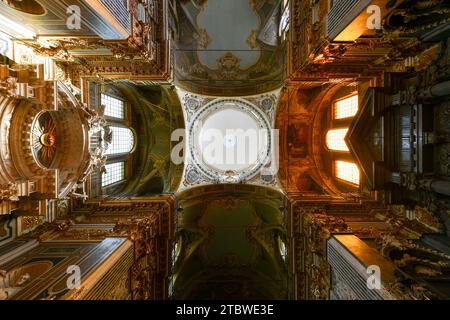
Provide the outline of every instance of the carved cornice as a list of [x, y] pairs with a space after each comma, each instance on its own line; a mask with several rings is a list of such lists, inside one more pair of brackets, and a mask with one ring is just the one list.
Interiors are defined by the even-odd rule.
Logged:
[[131, 271], [131, 284], [132, 300], [162, 300], [168, 298], [168, 281], [171, 265], [171, 252], [174, 230], [174, 204], [172, 198], [168, 198], [122, 201], [109, 201], [101, 203], [87, 203], [81, 206], [74, 203], [75, 211], [66, 221], [57, 223], [45, 223], [26, 235], [25, 239], [37, 239], [41, 241], [48, 241], [48, 240], [69, 242], [74, 241], [101, 241], [108, 237], [128, 237], [134, 244], [134, 261]]
[[[149, 80], [166, 81], [170, 80], [171, 76], [170, 47], [167, 35], [166, 7], [163, 0], [157, 0], [156, 11], [149, 23], [144, 23], [132, 17], [132, 34], [127, 40], [110, 41], [96, 38], [84, 39], [65, 39], [52, 41], [50, 48], [44, 48], [32, 43], [32, 47], [46, 55], [55, 57], [59, 60], [59, 64], [65, 75], [75, 86], [80, 87], [81, 77], [96, 77], [100, 75], [105, 77], [122, 78], [130, 80], [143, 81]], [[92, 50], [94, 55], [76, 55], [68, 51], [73, 49]], [[101, 54], [95, 55], [95, 50], [109, 51], [110, 55]]]
[[[407, 21], [417, 19], [413, 11], [420, 12], [421, 17], [428, 17], [432, 14], [441, 14], [437, 20], [424, 26], [410, 23], [410, 31], [402, 27], [391, 27], [374, 37], [360, 37], [353, 42], [343, 43], [333, 42], [327, 39], [324, 24], [327, 18], [328, 8], [327, 1], [294, 1], [291, 5], [291, 21], [290, 40], [288, 50], [288, 57], [289, 63], [286, 77], [291, 81], [306, 81], [312, 74], [316, 74], [315, 78], [320, 79], [320, 74], [324, 75], [324, 79], [343, 78], [377, 77], [388, 68], [402, 68], [405, 59], [420, 53], [429, 45], [422, 42], [415, 36], [402, 37], [403, 31], [412, 34], [416, 31], [437, 27], [445, 23], [448, 18], [448, 8], [439, 1], [430, 1], [425, 5], [431, 7], [426, 9], [422, 8], [423, 4], [416, 4], [411, 0], [413, 10], [394, 10], [385, 20], [389, 20], [392, 15], [399, 15]], [[314, 9], [319, 18], [317, 22], [313, 23], [311, 14]], [[436, 5], [439, 9], [433, 9]]]

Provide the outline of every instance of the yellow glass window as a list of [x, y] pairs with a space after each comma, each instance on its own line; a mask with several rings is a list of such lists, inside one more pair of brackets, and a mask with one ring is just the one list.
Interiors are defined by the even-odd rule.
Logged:
[[335, 173], [337, 178], [348, 182], [357, 185], [359, 185], [360, 181], [360, 173], [359, 169], [355, 163], [347, 162], [339, 160], [335, 162]]
[[339, 100], [334, 103], [334, 119], [342, 119], [351, 117], [355, 116], [358, 110], [358, 95], [354, 95], [349, 97]]
[[349, 129], [348, 128], [345, 128], [341, 129], [337, 129], [329, 130], [326, 137], [326, 142], [328, 149], [335, 151], [349, 151], [349, 149], [344, 139]]

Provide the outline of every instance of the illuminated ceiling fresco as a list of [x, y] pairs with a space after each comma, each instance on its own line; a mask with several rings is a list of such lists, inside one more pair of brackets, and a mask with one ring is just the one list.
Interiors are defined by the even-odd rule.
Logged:
[[175, 43], [175, 79], [178, 86], [195, 93], [225, 96], [241, 96], [270, 91], [280, 86], [283, 78], [283, 51], [279, 43], [278, 31], [279, 11], [278, 6], [279, 0], [255, 1], [230, 0], [226, 1], [215, 0], [189, 1], [180, 6], [177, 11], [178, 19], [178, 32]]

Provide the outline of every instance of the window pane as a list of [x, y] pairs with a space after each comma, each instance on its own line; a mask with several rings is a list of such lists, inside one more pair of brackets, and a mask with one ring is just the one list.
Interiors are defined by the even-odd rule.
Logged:
[[343, 129], [337, 129], [328, 131], [326, 138], [326, 142], [328, 149], [336, 151], [349, 151], [349, 149], [344, 139], [348, 131], [348, 127]]
[[336, 161], [335, 164], [335, 170], [336, 176], [337, 178], [351, 183], [357, 185], [359, 185], [360, 181], [360, 173], [358, 168], [356, 164], [354, 163], [342, 161]]
[[129, 128], [121, 127], [116, 127], [112, 126], [110, 127], [112, 134], [112, 141], [107, 150], [106, 151], [106, 155], [118, 154], [122, 154], [131, 152], [134, 146], [134, 137], [133, 133]]
[[106, 171], [107, 172], [102, 174], [102, 187], [104, 187], [115, 183], [121, 181], [125, 179], [125, 162], [119, 162], [115, 163], [109, 164], [105, 166]]
[[356, 95], [340, 100], [336, 101], [334, 105], [334, 118], [337, 119], [342, 119], [355, 116], [358, 110], [358, 95]]
[[120, 119], [124, 119], [125, 117], [125, 110], [124, 101], [115, 98], [105, 94], [101, 94], [101, 104], [105, 106], [105, 116], [107, 116]]
[[287, 31], [289, 28], [290, 9], [289, 4], [288, 6], [288, 1], [285, 1], [283, 14], [282, 14], [280, 23], [279, 28], [279, 35], [281, 36], [283, 32]]

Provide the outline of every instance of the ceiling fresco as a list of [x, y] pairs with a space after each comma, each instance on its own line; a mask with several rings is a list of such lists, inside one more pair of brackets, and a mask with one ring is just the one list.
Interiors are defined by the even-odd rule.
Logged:
[[[154, 86], [138, 85], [130, 88], [124, 91], [130, 100], [134, 102], [135, 110], [135, 114], [134, 121], [138, 127], [140, 133], [139, 139], [143, 145], [138, 150], [139, 154], [135, 162], [136, 173], [135, 178], [131, 180], [125, 189], [130, 193], [134, 193], [138, 195], [150, 195], [148, 194], [171, 192], [177, 189], [179, 183], [181, 178], [183, 166], [175, 164], [170, 158], [170, 153], [174, 145], [170, 138], [173, 130], [184, 127], [183, 117], [180, 104], [177, 95], [171, 86]], [[158, 185], [161, 189], [158, 190], [154, 185]]]
[[[242, 69], [246, 69], [256, 64], [261, 54], [259, 45], [256, 41], [256, 33], [260, 26], [260, 16], [254, 11], [249, 2], [238, 0], [230, 0], [228, 1], [210, 1], [204, 5], [204, 9], [197, 15], [197, 25], [200, 29], [202, 38], [199, 44], [200, 48], [197, 50], [197, 54], [202, 64], [213, 70], [217, 70], [224, 56], [224, 51], [233, 51], [233, 56], [237, 58]], [[233, 37], [226, 36], [229, 32]], [[216, 14], [221, 11], [221, 15]], [[227, 33], [222, 32], [227, 29]]]
[[186, 190], [180, 197], [178, 224], [176, 235], [176, 244], [173, 255], [174, 263], [172, 276], [173, 286], [173, 296], [178, 299], [281, 299], [289, 296], [286, 245], [286, 232], [285, 224], [287, 205], [286, 199], [283, 194], [269, 188], [230, 184], [228, 185], [213, 185]]
[[[289, 193], [295, 193], [306, 196], [327, 194], [337, 196], [348, 190], [345, 185], [339, 185], [332, 175], [331, 164], [333, 160], [328, 154], [326, 146], [326, 134], [331, 123], [329, 107], [334, 99], [344, 92], [348, 93], [355, 89], [351, 83], [344, 83], [330, 85], [319, 88], [284, 88], [281, 92], [274, 126], [279, 130], [279, 165], [278, 178], [283, 190]], [[373, 125], [363, 124], [369, 130]], [[368, 140], [373, 136], [366, 135]], [[362, 88], [361, 93], [366, 91]]]
[[127, 196], [148, 196], [154, 194], [167, 193], [177, 191], [183, 172], [183, 165], [172, 162], [170, 156], [175, 143], [171, 141], [171, 135], [174, 130], [184, 128], [184, 121], [180, 103], [173, 87], [164, 85], [140, 85], [129, 82], [117, 82], [106, 85], [105, 92], [124, 98], [129, 102], [131, 111], [131, 121], [130, 126], [136, 135], [137, 144], [131, 158], [132, 163], [129, 170], [129, 177], [125, 183], [108, 189], [108, 196], [115, 196], [119, 195]]
[[175, 77], [177, 85], [192, 92], [204, 94], [228, 96], [248, 95], [268, 91], [280, 86], [283, 79], [283, 49], [278, 38], [279, 0], [256, 1], [229, 0], [231, 1], [210, 0], [206, 1], [185, 1], [177, 10], [179, 24], [175, 44], [175, 58], [176, 62]]

